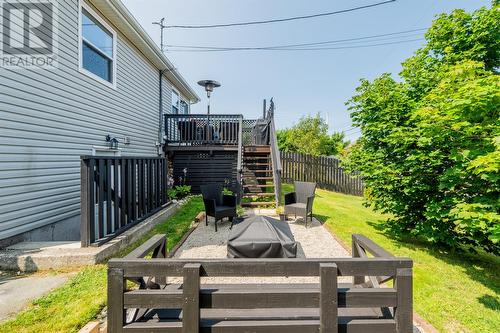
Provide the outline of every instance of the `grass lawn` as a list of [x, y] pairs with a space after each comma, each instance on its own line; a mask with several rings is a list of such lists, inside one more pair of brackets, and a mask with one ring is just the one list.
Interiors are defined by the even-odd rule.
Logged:
[[[383, 232], [384, 216], [362, 206], [363, 198], [334, 193], [318, 189], [314, 207], [315, 216], [326, 223], [327, 227], [347, 245], [351, 246], [351, 234], [356, 233], [363, 234], [397, 256], [411, 257], [414, 261], [414, 310], [442, 332], [468, 332], [495, 333], [500, 332], [500, 258], [486, 255], [471, 255], [456, 253], [414, 240], [399, 241]], [[285, 191], [291, 191], [292, 187], [286, 184]]]
[[[106, 265], [97, 265], [84, 268], [75, 276], [62, 286], [49, 293], [49, 294], [34, 301], [28, 308], [21, 312], [13, 319], [0, 324], [0, 333], [27, 333], [76, 332], [88, 322], [97, 316], [106, 304]], [[200, 197], [193, 197], [172, 217], [157, 226], [140, 240], [116, 256], [124, 256], [153, 235], [159, 233], [168, 235], [168, 250], [172, 249], [188, 230], [195, 217], [203, 208], [203, 203]]]

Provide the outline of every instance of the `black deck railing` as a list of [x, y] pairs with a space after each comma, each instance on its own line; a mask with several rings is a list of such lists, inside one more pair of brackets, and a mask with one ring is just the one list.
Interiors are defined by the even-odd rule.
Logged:
[[82, 247], [103, 244], [124, 231], [160, 210], [168, 202], [167, 193], [167, 159], [160, 157], [108, 157], [82, 156], [81, 161], [81, 239]]
[[164, 119], [165, 123], [165, 140], [167, 145], [171, 145], [187, 146], [191, 145], [195, 146], [200, 145], [232, 145], [237, 146], [240, 141], [240, 130], [242, 127], [243, 115], [206, 115], [200, 114], [178, 115], [167, 114]]

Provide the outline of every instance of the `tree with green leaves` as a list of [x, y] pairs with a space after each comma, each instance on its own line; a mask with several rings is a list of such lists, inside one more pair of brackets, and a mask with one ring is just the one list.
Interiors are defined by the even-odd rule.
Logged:
[[345, 133], [334, 133], [331, 135], [328, 134], [328, 125], [324, 119], [318, 114], [315, 116], [306, 116], [301, 118], [299, 122], [290, 128], [277, 131], [278, 146], [281, 151], [292, 152], [297, 152], [305, 154], [310, 154], [316, 156], [339, 156], [345, 148], [349, 145], [349, 141], [345, 141]]
[[457, 248], [483, 249], [500, 255], [500, 78], [498, 74], [500, 63], [500, 7], [494, 3], [491, 8], [482, 8], [472, 13], [457, 10], [437, 17], [426, 34], [427, 44], [404, 62], [400, 75], [403, 80], [398, 82], [387, 73], [372, 81], [362, 80], [356, 95], [348, 103], [354, 125], [362, 129], [362, 136], [350, 151], [346, 164], [350, 169], [360, 171], [365, 183], [367, 200], [378, 210], [392, 214], [387, 226], [400, 234], [422, 237], [429, 241]]

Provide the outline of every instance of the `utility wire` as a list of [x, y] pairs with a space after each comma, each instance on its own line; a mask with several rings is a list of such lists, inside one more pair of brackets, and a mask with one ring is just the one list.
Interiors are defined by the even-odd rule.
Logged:
[[259, 51], [303, 51], [326, 50], [334, 50], [349, 49], [366, 48], [386, 45], [390, 45], [406, 43], [426, 40], [423, 38], [419, 38], [417, 39], [403, 40], [399, 41], [382, 43], [371, 44], [350, 46], [326, 47], [297, 48], [249, 48], [227, 49], [180, 49], [174, 50], [170, 49], [169, 52], [219, 52], [242, 51], [250, 51], [254, 50]]
[[420, 36], [420, 34], [414, 34], [402, 36], [397, 35], [407, 34], [415, 32], [419, 32], [427, 30], [426, 28], [421, 28], [419, 29], [415, 29], [390, 33], [374, 35], [352, 38], [326, 41], [307, 43], [293, 44], [289, 44], [273, 46], [251, 47], [232, 47], [210, 46], [184, 45], [166, 45], [166, 47], [171, 48], [178, 48], [201, 49], [207, 49], [236, 50], [243, 49], [245, 50], [254, 49], [258, 50], [263, 49], [273, 49], [286, 48], [308, 46], [317, 46], [321, 45], [342, 43], [349, 42], [361, 41], [369, 39], [376, 39], [386, 37], [398, 38], [399, 37], [411, 37]]
[[195, 29], [220, 28], [224, 27], [243, 26], [274, 23], [314, 18], [333, 15], [355, 11], [374, 7], [383, 5], [397, 1], [395, 0], [388, 0], [386, 1], [380, 2], [362, 6], [355, 7], [347, 9], [329, 12], [310, 15], [298, 16], [286, 18], [267, 20], [258, 21], [242, 22], [223, 24], [203, 25], [169, 25], [165, 28]]
[[352, 128], [351, 128], [347, 130], [341, 131], [344, 132], [346, 134], [350, 133], [351, 134], [355, 132], [358, 132], [362, 130], [358, 127], [354, 127]]

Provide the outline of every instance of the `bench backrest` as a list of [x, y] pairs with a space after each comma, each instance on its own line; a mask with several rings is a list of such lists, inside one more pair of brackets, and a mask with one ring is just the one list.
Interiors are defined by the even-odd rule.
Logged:
[[[314, 259], [166, 259], [159, 258], [143, 259], [148, 248], [163, 258], [165, 251], [158, 248], [166, 244], [161, 236], [156, 236], [124, 259], [111, 259], [108, 265], [108, 332], [122, 332], [125, 325], [125, 309], [183, 309], [181, 332], [199, 332], [200, 320], [200, 308], [241, 309], [291, 308], [319, 308], [319, 331], [323, 333], [330, 332], [338, 332], [338, 308], [381, 308], [393, 312], [394, 320], [384, 326], [384, 320], [376, 322], [365, 321], [359, 323], [363, 327], [356, 327], [356, 321], [349, 323], [351, 329], [364, 329], [368, 332], [377, 327], [378, 332], [411, 332], [412, 326], [412, 263], [410, 259], [393, 257], [368, 239], [359, 235], [354, 235], [356, 250], [354, 258]], [[250, 277], [319, 277], [320, 283], [319, 289], [305, 288], [265, 290], [248, 293], [243, 289], [217, 293], [200, 290], [200, 277], [244, 277]], [[164, 282], [166, 276], [183, 278], [183, 288], [178, 291], [141, 289], [132, 291], [125, 291], [126, 280], [136, 281], [143, 276], [156, 277], [156, 281]], [[337, 280], [338, 276], [353, 276], [357, 285], [352, 288], [338, 288]], [[395, 282], [393, 288], [378, 288], [378, 281], [386, 281], [390, 276]], [[368, 258], [366, 252], [376, 256]], [[366, 283], [365, 277], [371, 277]], [[309, 331], [304, 328], [301, 332]]]

